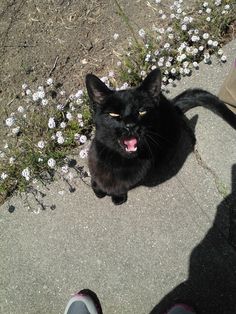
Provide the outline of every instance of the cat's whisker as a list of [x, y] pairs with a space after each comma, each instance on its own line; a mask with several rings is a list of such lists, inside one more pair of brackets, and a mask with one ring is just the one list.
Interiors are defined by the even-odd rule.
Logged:
[[150, 134], [151, 135], [152, 134], [167, 142], [171, 144], [173, 144], [172, 141], [171, 141], [168, 139], [160, 135], [158, 132], [152, 131], [149, 129], [148, 129], [146, 134]]

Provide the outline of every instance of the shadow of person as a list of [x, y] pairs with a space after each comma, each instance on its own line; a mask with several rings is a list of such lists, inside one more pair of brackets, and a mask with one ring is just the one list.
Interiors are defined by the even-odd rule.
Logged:
[[150, 314], [163, 314], [174, 304], [181, 302], [193, 306], [198, 314], [231, 314], [236, 313], [236, 163], [232, 167], [232, 189], [231, 194], [226, 197], [218, 206], [214, 222], [204, 238], [193, 250], [190, 257], [189, 268], [189, 275], [187, 280], [175, 288], [156, 305]]

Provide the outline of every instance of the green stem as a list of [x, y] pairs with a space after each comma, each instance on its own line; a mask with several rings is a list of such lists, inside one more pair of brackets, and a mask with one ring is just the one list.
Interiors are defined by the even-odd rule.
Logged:
[[127, 27], [130, 31], [134, 39], [136, 44], [139, 46], [140, 46], [140, 44], [136, 37], [135, 32], [133, 28], [130, 23], [129, 18], [124, 11], [118, 1], [119, 0], [114, 0], [117, 7], [118, 7], [119, 13], [123, 19]]

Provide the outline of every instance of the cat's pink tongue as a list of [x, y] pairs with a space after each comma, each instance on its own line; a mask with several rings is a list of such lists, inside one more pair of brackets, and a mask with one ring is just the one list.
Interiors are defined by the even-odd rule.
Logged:
[[124, 140], [124, 143], [126, 147], [126, 151], [131, 152], [135, 152], [137, 149], [137, 139], [133, 137], [133, 138], [128, 139]]

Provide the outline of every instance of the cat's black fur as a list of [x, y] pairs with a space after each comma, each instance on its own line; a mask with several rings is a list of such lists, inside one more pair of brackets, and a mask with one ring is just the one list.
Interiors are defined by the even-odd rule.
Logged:
[[[216, 102], [216, 97], [206, 92], [199, 90], [188, 91], [183, 93], [171, 101], [167, 100], [165, 96], [161, 93], [161, 74], [159, 68], [151, 72], [139, 87], [131, 89], [119, 91], [114, 91], [110, 89], [95, 76], [90, 74], [86, 76], [86, 84], [91, 104], [93, 111], [96, 128], [95, 137], [92, 142], [89, 154], [89, 167], [92, 180], [92, 187], [96, 195], [100, 198], [107, 195], [111, 196], [114, 204], [121, 204], [127, 200], [127, 192], [132, 188], [138, 185], [149, 185], [150, 179], [156, 171], [165, 165], [166, 166], [173, 156], [179, 144], [184, 124], [183, 115], [181, 110], [181, 106], [186, 109], [187, 102], [190, 106], [196, 105], [204, 105], [204, 92], [210, 98], [206, 101]], [[228, 122], [236, 128], [236, 118], [233, 113], [227, 113], [224, 117]]]

